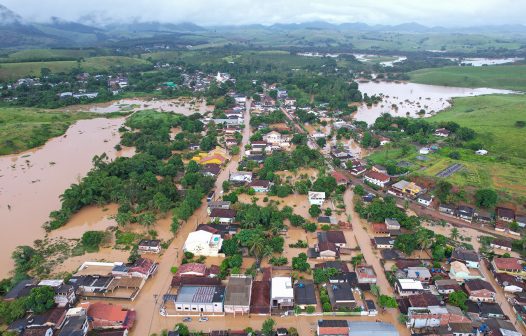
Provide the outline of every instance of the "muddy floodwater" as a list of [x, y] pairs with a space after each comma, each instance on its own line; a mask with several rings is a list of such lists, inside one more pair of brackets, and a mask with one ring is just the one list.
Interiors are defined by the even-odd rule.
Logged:
[[162, 112], [168, 112], [179, 113], [185, 115], [190, 115], [194, 113], [198, 113], [205, 114], [205, 113], [213, 110], [213, 106], [207, 106], [205, 101], [173, 99], [150, 99], [135, 98], [131, 99], [123, 99], [106, 103], [102, 103], [86, 105], [79, 105], [68, 108], [68, 110], [78, 111], [82, 111], [98, 113], [127, 112], [133, 112], [148, 109], [153, 109]]
[[32, 245], [34, 240], [43, 238], [45, 233], [41, 226], [49, 219], [49, 213], [61, 207], [59, 196], [73, 183], [77, 183], [92, 167], [92, 158], [105, 152], [110, 158], [122, 155], [129, 156], [134, 152], [126, 150], [117, 153], [114, 147], [120, 140], [118, 129], [124, 122], [124, 118], [112, 119], [98, 118], [89, 120], [81, 120], [70, 127], [64, 135], [50, 140], [42, 147], [14, 155], [0, 157], [0, 223], [3, 233], [0, 237], [0, 278], [6, 277], [12, 268], [11, 253], [19, 245]]
[[469, 65], [478, 67], [482, 66], [497, 65], [502, 64], [513, 63], [519, 61], [524, 60], [524, 58], [465, 58], [461, 59], [457, 58], [446, 58], [448, 59], [458, 63], [462, 65]]
[[359, 84], [359, 90], [369, 96], [376, 95], [381, 95], [384, 99], [379, 103], [369, 107], [364, 104], [358, 108], [358, 110], [354, 116], [356, 120], [364, 121], [371, 124], [383, 113], [389, 113], [395, 116], [402, 116], [419, 117], [418, 111], [424, 110], [426, 114], [422, 117], [427, 117], [447, 108], [451, 106], [451, 99], [455, 97], [462, 97], [483, 95], [490, 94], [509, 94], [514, 92], [507, 90], [484, 88], [464, 88], [408, 83], [382, 82], [367, 82]]

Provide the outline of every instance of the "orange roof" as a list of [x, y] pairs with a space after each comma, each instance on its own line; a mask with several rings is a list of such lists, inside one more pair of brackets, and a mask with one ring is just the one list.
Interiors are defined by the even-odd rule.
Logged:
[[511, 270], [520, 271], [524, 268], [522, 268], [521, 260], [517, 258], [494, 258], [493, 262], [496, 267], [501, 270]]
[[122, 309], [122, 306], [118, 305], [109, 304], [101, 302], [96, 302], [89, 305], [88, 312], [88, 316], [94, 319], [109, 321], [114, 322], [125, 322], [128, 312]]
[[200, 162], [204, 162], [211, 161], [215, 159], [219, 160], [222, 164], [223, 163], [226, 161], [226, 158], [223, 156], [219, 154], [215, 154], [201, 158]]
[[348, 182], [349, 180], [343, 173], [336, 171], [334, 171], [331, 176], [335, 178], [337, 182]]
[[384, 223], [376, 223], [372, 224], [373, 231], [376, 233], [380, 233], [389, 232], [388, 228], [387, 230], [387, 225]]

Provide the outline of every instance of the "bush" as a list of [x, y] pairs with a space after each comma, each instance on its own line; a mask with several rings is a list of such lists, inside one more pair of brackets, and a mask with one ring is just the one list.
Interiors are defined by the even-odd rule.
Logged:
[[86, 231], [83, 235], [81, 239], [81, 242], [84, 248], [89, 251], [97, 251], [104, 237], [105, 233], [101, 231]]
[[311, 314], [315, 312], [315, 307], [313, 306], [310, 306], [306, 307], [306, 312], [309, 314]]

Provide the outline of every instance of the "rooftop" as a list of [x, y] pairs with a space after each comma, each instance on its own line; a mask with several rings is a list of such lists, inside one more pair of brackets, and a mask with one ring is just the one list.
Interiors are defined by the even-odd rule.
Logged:
[[291, 279], [290, 277], [273, 277], [271, 281], [271, 297], [273, 298], [277, 298], [286, 297], [293, 298], [294, 294]]
[[202, 286], [184, 285], [180, 287], [175, 301], [180, 302], [189, 303], [187, 302], [196, 303], [205, 303], [222, 302], [224, 297], [225, 287], [223, 286]]
[[476, 262], [480, 261], [480, 258], [477, 252], [463, 248], [456, 247], [454, 250], [451, 257], [458, 260]]
[[390, 177], [387, 175], [383, 173], [380, 173], [376, 171], [367, 171], [365, 174], [365, 176], [372, 179], [381, 181], [386, 182], [390, 180]]
[[423, 286], [421, 282], [417, 280], [411, 279], [398, 279], [397, 282], [402, 290], [423, 290]]
[[314, 283], [309, 280], [300, 280], [294, 286], [294, 300], [296, 304], [305, 305], [311, 305], [317, 303], [315, 292]]
[[349, 332], [349, 336], [398, 336], [399, 334], [395, 326], [389, 323], [381, 322], [375, 322], [353, 321], [348, 321]]
[[504, 270], [511, 270], [520, 271], [523, 269], [521, 260], [517, 258], [494, 258], [493, 261], [494, 265], [499, 269]]
[[224, 305], [244, 305], [249, 306], [250, 302], [252, 287], [252, 276], [230, 276], [225, 291], [225, 296]]

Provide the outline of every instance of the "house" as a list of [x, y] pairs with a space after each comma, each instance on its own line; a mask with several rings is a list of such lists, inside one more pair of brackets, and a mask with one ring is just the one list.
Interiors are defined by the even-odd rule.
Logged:
[[391, 218], [386, 218], [384, 222], [385, 223], [388, 230], [400, 230], [401, 227], [400, 224], [397, 219]]
[[431, 150], [429, 149], [431, 148], [425, 147], [421, 148], [420, 147], [419, 154], [425, 155], [429, 154]]
[[273, 277], [271, 281], [271, 307], [281, 309], [291, 309], [294, 305], [294, 290], [292, 285], [292, 281], [290, 277]]
[[90, 293], [104, 293], [108, 288], [110, 284], [114, 279], [114, 276], [85, 275], [81, 275], [79, 276], [74, 276], [69, 280], [69, 284], [73, 285], [77, 292], [80, 292], [81, 294]]
[[347, 336], [399, 336], [399, 333], [394, 325], [389, 323], [381, 322], [352, 321], [348, 321], [349, 332]]
[[218, 222], [224, 224], [229, 224], [234, 222], [236, 215], [236, 211], [232, 209], [215, 208], [210, 210], [210, 214], [209, 215], [211, 222]]
[[42, 327], [35, 327], [29, 328], [22, 330], [20, 334], [17, 335], [22, 336], [53, 336], [53, 328], [51, 327], [46, 326]]
[[299, 306], [301, 309], [305, 309], [308, 306], [316, 306], [317, 303], [314, 283], [310, 280], [298, 280], [294, 285], [294, 299], [295, 305]]
[[213, 234], [218, 234], [224, 239], [229, 239], [235, 235], [239, 231], [240, 227], [239, 225], [233, 224], [226, 225], [224, 224], [219, 224], [212, 223], [208, 224], [199, 224], [197, 228], [196, 227], [196, 231], [201, 230], [203, 230], [209, 232]]
[[494, 258], [491, 264], [495, 272], [500, 273], [506, 273], [514, 275], [519, 275], [521, 276], [526, 275], [526, 271], [524, 270], [523, 261], [517, 258], [509, 257], [511, 258]]
[[366, 307], [369, 314], [369, 316], [377, 316], [378, 312], [373, 300], [365, 300]]
[[371, 169], [372, 171], [383, 174], [387, 174], [387, 168], [383, 166], [379, 165], [373, 165]]
[[[228, 159], [228, 158], [220, 154], [215, 154], [211, 155], [207, 155], [202, 157], [198, 157], [197, 162], [202, 165], [210, 164], [223, 165], [225, 164]], [[191, 159], [194, 160], [195, 157]]]
[[56, 307], [48, 310], [40, 314], [30, 313], [22, 318], [16, 320], [7, 326], [7, 330], [16, 332], [20, 332], [24, 330], [39, 328], [42, 332], [47, 333], [47, 328], [59, 328], [63, 323], [66, 317], [67, 309], [63, 307]]
[[442, 202], [439, 206], [439, 211], [446, 214], [451, 215], [455, 215], [456, 209], [456, 207], [452, 205], [448, 204], [444, 204]]
[[16, 300], [16, 299], [29, 295], [30, 292], [32, 288], [35, 288], [37, 282], [33, 279], [25, 279], [27, 280], [22, 280], [17, 283], [11, 290], [4, 295], [3, 300], [8, 301]]
[[469, 296], [469, 300], [477, 302], [495, 302], [496, 292], [492, 285], [488, 282], [480, 279], [473, 279], [469, 280], [465, 280], [464, 285], [465, 289]]
[[521, 336], [522, 334], [516, 330], [513, 324], [509, 321], [498, 319], [492, 318], [488, 318], [485, 322], [485, 328], [484, 332], [491, 335], [515, 336]]
[[65, 320], [57, 336], [84, 336], [87, 334], [89, 326], [88, 321], [87, 313], [86, 309], [82, 308], [72, 308], [67, 311]]
[[165, 296], [165, 302], [172, 301], [175, 307], [176, 311], [180, 313], [192, 314], [213, 313], [211, 314], [223, 313], [223, 306], [225, 290], [225, 287], [220, 285], [214, 286], [205, 286], [183, 285], [179, 289], [176, 295]]
[[276, 145], [280, 147], [289, 147], [290, 145], [289, 140], [290, 142], [290, 136], [286, 135], [282, 135], [282, 134], [276, 131], [272, 131], [262, 136], [264, 141], [272, 145]]
[[270, 181], [266, 180], [254, 180], [248, 185], [256, 192], [268, 192], [272, 184]]
[[335, 244], [337, 247], [342, 248], [340, 247], [345, 247], [347, 242], [344, 234], [343, 231], [339, 231], [331, 230], [330, 231], [326, 231], [318, 232], [317, 234], [317, 238], [319, 243], [323, 243], [327, 242]]
[[323, 225], [327, 224], [328, 225], [337, 225], [338, 223], [338, 219], [337, 221], [336, 217], [330, 216], [319, 216], [317, 219], [318, 224]]
[[426, 195], [424, 194], [417, 197], [417, 202], [422, 205], [427, 207], [430, 206], [433, 200], [433, 197], [428, 195]]
[[203, 175], [212, 177], [216, 177], [220, 174], [221, 170], [221, 166], [217, 164], [205, 164], [200, 171]]
[[520, 215], [516, 214], [515, 219], [516, 223], [522, 228], [526, 227], [526, 215]]
[[250, 307], [250, 314], [266, 315], [270, 314], [271, 281], [266, 280], [260, 281], [253, 281], [252, 288]]
[[252, 288], [252, 276], [238, 275], [231, 275], [228, 279], [228, 283], [225, 290], [224, 309], [225, 313], [242, 314], [248, 314], [250, 311], [250, 307]]
[[323, 204], [325, 200], [326, 196], [325, 192], [321, 192], [309, 191], [308, 193], [308, 197], [310, 205], [317, 205], [321, 207]]
[[478, 270], [474, 269], [470, 269], [463, 263], [459, 261], [452, 261], [450, 267], [449, 278], [454, 279], [460, 283], [462, 283], [466, 280], [473, 279], [481, 279], [483, 278], [481, 274]]
[[38, 286], [49, 286], [53, 288], [55, 292], [54, 300], [58, 307], [64, 307], [70, 304], [73, 304], [76, 300], [75, 288], [71, 285], [65, 284], [61, 278], [60, 280], [43, 280], [39, 282]]
[[439, 306], [441, 305], [439, 299], [434, 295], [430, 293], [420, 293], [422, 294], [410, 295], [408, 298], [409, 305], [410, 307], [419, 308], [426, 308], [435, 306]]
[[198, 256], [204, 256], [217, 257], [221, 248], [223, 240], [219, 234], [213, 234], [207, 231], [199, 230], [190, 233], [187, 238], [183, 247], [183, 252], [190, 252]]
[[500, 239], [495, 239], [490, 243], [490, 247], [492, 248], [499, 249], [506, 251], [511, 251], [512, 249], [512, 243], [510, 240]]
[[515, 212], [511, 209], [502, 207], [498, 207], [496, 210], [496, 214], [497, 220], [506, 222], [510, 223], [514, 221], [515, 219]]
[[431, 280], [432, 276], [429, 270], [425, 267], [410, 267], [406, 268], [407, 278], [417, 280], [423, 283], [427, 283]]
[[377, 277], [373, 267], [369, 265], [361, 264], [363, 265], [358, 265], [355, 270], [357, 277], [358, 283], [363, 284], [375, 284], [377, 281]]
[[139, 258], [128, 268], [128, 274], [134, 277], [138, 277], [142, 278], [147, 279], [151, 276], [156, 273], [159, 264], [150, 259], [144, 258]]
[[388, 192], [389, 192], [397, 196], [407, 196], [412, 198], [423, 192], [423, 189], [419, 186], [414, 183], [415, 182], [410, 182], [403, 180], [402, 180], [398, 182], [394, 184], [393, 184]]
[[496, 282], [502, 287], [505, 292], [512, 293], [520, 293], [526, 290], [526, 283], [519, 277], [505, 273], [496, 273], [494, 277]]
[[342, 173], [337, 171], [335, 171], [331, 174], [333, 178], [334, 177], [338, 185], [345, 185], [345, 186], [349, 184], [349, 178]]
[[440, 129], [436, 129], [434, 134], [436, 135], [434, 136], [444, 137], [448, 137], [450, 133], [450, 131], [444, 128], [438, 128]]
[[456, 280], [452, 279], [439, 279], [441, 280], [436, 280], [434, 284], [439, 294], [449, 294], [455, 291], [461, 291], [462, 289]]
[[356, 302], [354, 297], [352, 288], [350, 284], [346, 282], [342, 283], [334, 284], [327, 284], [327, 291], [331, 305], [333, 309], [346, 308], [354, 308]]
[[471, 320], [465, 316], [461, 309], [457, 307], [446, 305], [445, 307], [439, 306], [433, 306], [425, 308], [411, 307], [408, 310], [408, 322], [406, 323], [407, 327], [420, 329], [421, 328], [434, 328], [447, 325], [453, 323], [471, 323]]
[[370, 226], [372, 226], [372, 230], [375, 235], [381, 235], [389, 237], [390, 235], [390, 231], [385, 223], [374, 223]]
[[314, 253], [312, 256], [317, 258], [324, 259], [332, 259], [339, 258], [339, 248], [333, 243], [325, 241], [326, 242], [321, 242], [316, 245]]
[[401, 296], [406, 296], [418, 294], [422, 293], [425, 291], [421, 282], [417, 280], [411, 279], [397, 279], [395, 283], [395, 289], [399, 294]]
[[136, 318], [136, 312], [132, 310], [128, 310], [119, 305], [101, 302], [89, 303], [91, 302], [85, 302], [80, 305], [87, 310], [87, 314], [93, 328], [96, 329], [113, 329], [117, 328], [130, 329], [132, 328]]
[[253, 173], [251, 172], [237, 171], [239, 172], [234, 172], [230, 173], [229, 177], [229, 181], [236, 183], [252, 183]]
[[466, 304], [467, 309], [466, 310], [467, 315], [474, 320], [477, 320], [491, 318], [504, 319], [506, 316], [500, 307], [499, 303], [479, 302], [468, 301]]
[[462, 205], [458, 207], [457, 212], [457, 216], [464, 220], [471, 222], [473, 219], [475, 211], [475, 209], [471, 207], [463, 205]]
[[230, 201], [210, 201], [212, 202], [208, 202], [208, 210], [207, 208], [208, 214], [210, 214], [211, 210], [216, 209], [230, 209], [231, 203]]
[[190, 277], [188, 276], [205, 277], [207, 274], [207, 269], [206, 265], [198, 263], [188, 263], [186, 264], [181, 264], [178, 268], [176, 273], [175, 276], [180, 277]]
[[477, 268], [478, 270], [480, 263], [480, 258], [478, 253], [472, 250], [469, 250], [465, 248], [461, 247], [456, 247], [453, 251], [451, 256], [451, 260], [454, 261], [458, 261], [464, 263], [469, 268]]
[[141, 253], [145, 253], [149, 252], [154, 253], [160, 253], [162, 249], [160, 240], [151, 240], [143, 239], [139, 242], [138, 247], [138, 252]]
[[367, 168], [365, 166], [361, 165], [356, 165], [358, 166], [353, 166], [351, 170], [351, 175], [355, 176], [359, 176], [366, 172], [367, 170]]
[[390, 177], [388, 175], [374, 171], [369, 171], [364, 174], [364, 181], [383, 188], [390, 181]]
[[318, 320], [317, 326], [316, 335], [321, 336], [349, 336], [350, 334], [348, 322], [345, 320]]
[[374, 243], [376, 248], [379, 249], [392, 249], [394, 246], [395, 238], [389, 237], [374, 237]]

